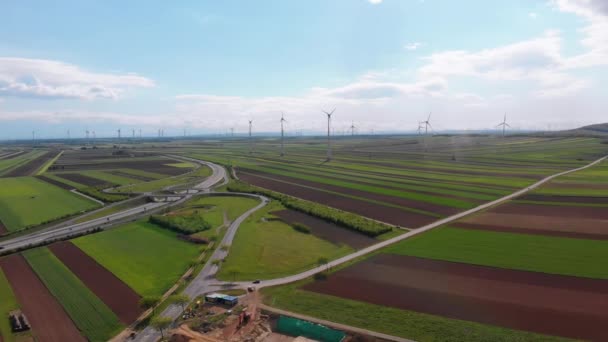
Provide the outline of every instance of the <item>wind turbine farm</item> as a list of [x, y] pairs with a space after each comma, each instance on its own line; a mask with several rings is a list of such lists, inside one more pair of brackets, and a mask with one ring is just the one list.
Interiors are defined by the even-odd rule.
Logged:
[[608, 129], [604, 83], [608, 80], [608, 9], [603, 0], [555, 0], [506, 2], [361, 0], [339, 1], [211, 2], [207, 1], [127, 3], [108, 0], [77, 2], [0, 2], [0, 47], [0, 342], [182, 342], [267, 342], [608, 341]]

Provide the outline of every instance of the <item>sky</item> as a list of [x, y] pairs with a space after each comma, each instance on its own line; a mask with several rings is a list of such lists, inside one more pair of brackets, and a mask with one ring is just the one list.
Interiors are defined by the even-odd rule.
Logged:
[[253, 133], [279, 132], [281, 112], [286, 116], [285, 132], [323, 132], [327, 124], [325, 112], [335, 109], [331, 129], [338, 135], [355, 125], [356, 133], [414, 131], [429, 116], [434, 131], [490, 129], [501, 123], [505, 115], [513, 130], [572, 128], [593, 123], [608, 122], [606, 110], [608, 103], [608, 0], [521, 0], [499, 1], [473, 0], [411, 0], [125, 1], [102, 0], [60, 1], [22, 1], [0, 1], [0, 139], [30, 139], [33, 130], [40, 138], [56, 138], [85, 136], [85, 130], [95, 131], [97, 137], [116, 136], [119, 128], [125, 136], [141, 129], [144, 136], [155, 136], [160, 128], [168, 135], [225, 134], [231, 130], [244, 135], [248, 129], [248, 120], [253, 120]]

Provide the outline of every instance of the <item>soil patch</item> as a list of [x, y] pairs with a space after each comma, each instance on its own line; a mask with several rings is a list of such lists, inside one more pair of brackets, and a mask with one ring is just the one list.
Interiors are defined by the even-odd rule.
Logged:
[[24, 151], [20, 151], [18, 152], [13, 154], [9, 153], [2, 156], [0, 156], [0, 160], [6, 160], [15, 158], [22, 155], [22, 154], [27, 153]]
[[75, 188], [67, 184], [48, 177], [43, 175], [40, 175], [35, 177], [46, 182], [50, 184], [54, 185], [63, 189], [70, 190], [74, 189]]
[[[544, 232], [554, 232], [566, 235], [570, 233], [582, 234], [588, 237], [595, 236], [600, 239], [605, 239], [608, 235], [608, 220], [574, 217], [544, 216], [529, 214], [507, 214], [491, 212], [487, 212], [474, 216], [461, 221], [466, 224], [477, 224], [481, 228], [493, 227], [504, 229], [524, 229], [530, 231], [537, 231], [539, 235]], [[461, 226], [463, 224], [459, 223], [455, 225]], [[551, 236], [556, 234], [547, 234]], [[555, 209], [559, 210], [560, 206]]]
[[98, 297], [117, 315], [122, 322], [128, 325], [134, 322], [143, 311], [139, 306], [139, 295], [114, 275], [77, 247], [70, 242], [64, 241], [49, 246], [50, 250]]
[[500, 232], [515, 233], [524, 234], [539, 235], [561, 237], [581, 239], [602, 240], [608, 240], [608, 233], [603, 234], [601, 233], [596, 234], [570, 231], [560, 231], [548, 229], [536, 229], [513, 227], [498, 226], [489, 224], [467, 223], [458, 223], [453, 226], [460, 229], [467, 229]]
[[495, 213], [525, 215], [548, 216], [566, 218], [584, 218], [591, 219], [608, 220], [608, 209], [603, 207], [568, 206], [564, 205], [560, 206], [556, 205], [543, 205], [527, 204], [512, 202], [510, 202], [496, 207], [491, 210]]
[[309, 227], [312, 234], [320, 238], [331, 242], [335, 244], [345, 244], [355, 249], [360, 249], [373, 244], [378, 241], [372, 238], [357, 232], [339, 226], [318, 218], [293, 210], [282, 210], [271, 213], [281, 218], [284, 221], [290, 224], [297, 223], [303, 224]]
[[7, 277], [22, 310], [28, 318], [38, 340], [44, 342], [86, 341], [62, 307], [36, 275], [27, 262], [20, 254], [15, 254], [10, 256], [0, 259], [0, 266]]
[[404, 256], [381, 254], [331, 275], [327, 280], [314, 282], [303, 287], [307, 290], [382, 305], [510, 328], [580, 339], [607, 340], [608, 332], [604, 327], [608, 322], [608, 280], [599, 280], [502, 269]]
[[93, 186], [91, 187], [102, 186], [109, 186], [107, 187], [114, 185], [104, 180], [99, 179], [76, 173], [59, 173], [55, 176], [74, 182], [87, 186]]
[[328, 193], [294, 184], [276, 181], [256, 176], [251, 174], [239, 173], [239, 178], [244, 181], [263, 188], [322, 204], [339, 209], [391, 224], [412, 228], [422, 226], [431, 223], [437, 219], [434, 217], [398, 209], [364, 201]]
[[254, 171], [246, 170], [248, 171], [239, 171], [239, 175], [245, 173], [259, 177], [264, 177], [279, 181], [321, 189], [329, 191], [336, 192], [391, 204], [400, 206], [406, 208], [410, 208], [429, 212], [447, 216], [452, 215], [460, 211], [459, 209], [430, 203], [392, 196], [379, 194], [332, 185], [303, 180], [284, 176], [280, 176]]

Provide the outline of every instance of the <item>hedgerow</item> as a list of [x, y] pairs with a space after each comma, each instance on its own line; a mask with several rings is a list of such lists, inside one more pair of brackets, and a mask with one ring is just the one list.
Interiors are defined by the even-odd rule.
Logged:
[[190, 215], [169, 216], [155, 215], [150, 216], [149, 222], [161, 227], [167, 229], [184, 234], [191, 234], [207, 230], [212, 228], [210, 224], [197, 214], [192, 214]]
[[233, 181], [228, 185], [227, 190], [233, 192], [237, 192], [254, 193], [266, 196], [278, 200], [281, 204], [287, 208], [302, 212], [322, 219], [329, 222], [361, 233], [372, 237], [376, 237], [392, 230], [391, 226], [358, 215], [333, 208], [309, 201], [300, 199], [269, 190], [247, 184], [240, 181]]

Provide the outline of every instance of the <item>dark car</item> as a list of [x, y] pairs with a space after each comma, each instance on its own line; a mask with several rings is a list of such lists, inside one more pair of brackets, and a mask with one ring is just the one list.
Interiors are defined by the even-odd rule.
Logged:
[[258, 278], [258, 280], [255, 280], [251, 283], [255, 284], [259, 284], [261, 282]]

